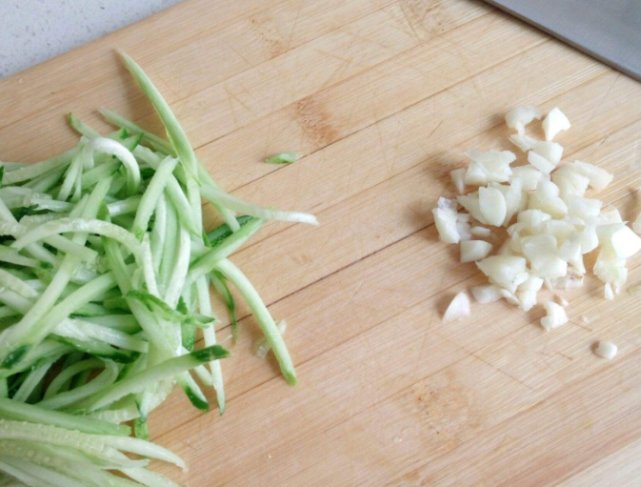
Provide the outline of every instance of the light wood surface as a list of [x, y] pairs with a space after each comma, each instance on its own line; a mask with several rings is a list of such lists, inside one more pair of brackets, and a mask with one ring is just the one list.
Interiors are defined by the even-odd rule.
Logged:
[[[191, 466], [186, 474], [159, 467], [187, 486], [295, 486], [333, 485], [544, 486], [639, 485], [641, 466], [641, 300], [625, 293], [612, 302], [605, 302], [595, 281], [571, 295], [570, 324], [547, 334], [537, 324], [541, 312], [525, 314], [500, 303], [474, 307], [471, 319], [443, 325], [439, 315], [451, 295], [481, 280], [473, 264], [458, 265], [456, 250], [437, 242], [430, 211], [439, 195], [453, 192], [447, 172], [462, 163], [465, 149], [507, 146], [501, 114], [517, 103], [563, 108], [575, 127], [561, 138], [567, 157], [589, 160], [615, 172], [616, 180], [602, 195], [631, 219], [641, 207], [633, 193], [641, 176], [641, 85], [479, 2], [468, 0], [189, 0], [158, 15], [0, 83], [0, 159], [37, 160], [67, 147], [76, 137], [64, 126], [62, 114], [71, 110], [91, 122], [98, 121], [94, 109], [103, 105], [119, 110], [153, 129], [158, 127], [150, 109], [116, 61], [112, 48], [122, 48], [140, 62], [171, 102], [206, 165], [220, 183], [240, 196], [273, 206], [315, 212], [321, 221], [320, 228], [271, 224], [234, 257], [265, 297], [276, 317], [288, 319], [287, 340], [299, 369], [300, 385], [290, 389], [278, 375], [273, 363], [253, 356], [251, 349], [257, 332], [250, 317], [241, 322], [241, 339], [224, 365], [229, 401], [225, 416], [197, 412], [177, 393], [152, 418], [152, 438], [183, 456]], [[278, 150], [300, 150], [304, 159], [290, 167], [276, 167], [260, 163], [263, 156]], [[610, 363], [595, 357], [589, 348], [597, 339], [611, 339], [620, 346], [620, 355]], [[630, 283], [641, 281], [638, 258], [631, 262]]]

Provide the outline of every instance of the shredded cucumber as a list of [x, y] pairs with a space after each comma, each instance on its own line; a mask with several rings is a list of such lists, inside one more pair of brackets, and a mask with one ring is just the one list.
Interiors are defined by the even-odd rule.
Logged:
[[[229, 259], [269, 220], [318, 224], [314, 215], [259, 207], [223, 191], [205, 170], [171, 108], [141, 67], [123, 53], [123, 62], [159, 116], [167, 137], [167, 141], [114, 112], [102, 108], [101, 113], [117, 130], [104, 136], [70, 113], [67, 121], [81, 136], [76, 146], [50, 159], [33, 164], [0, 162], [0, 423], [0, 485], [72, 487], [77, 486], [176, 486], [171, 480], [148, 469], [149, 459], [161, 460], [185, 468], [184, 462], [169, 450], [148, 441], [148, 416], [165, 400], [177, 383], [197, 409], [209, 409], [208, 389], [213, 389], [220, 414], [226, 409], [221, 359], [229, 355], [217, 337], [219, 322], [214, 314], [211, 289], [228, 309], [233, 339], [237, 335], [236, 292], [246, 301], [288, 384], [296, 383], [295, 367], [277, 325], [248, 277]], [[211, 203], [225, 222], [215, 229], [203, 229], [202, 205]], [[298, 155], [284, 151], [266, 160], [275, 163], [291, 163]]]

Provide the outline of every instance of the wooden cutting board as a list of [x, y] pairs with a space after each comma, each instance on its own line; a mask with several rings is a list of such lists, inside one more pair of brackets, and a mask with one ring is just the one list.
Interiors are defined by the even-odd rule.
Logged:
[[[641, 300], [627, 293], [608, 303], [594, 280], [570, 297], [570, 324], [546, 334], [537, 324], [541, 311], [525, 314], [500, 303], [474, 307], [471, 319], [445, 324], [439, 319], [444, 305], [454, 293], [481, 281], [473, 264], [457, 265], [457, 251], [438, 242], [430, 211], [439, 195], [453, 192], [447, 173], [462, 162], [465, 149], [506, 146], [501, 114], [514, 105], [560, 106], [573, 121], [573, 130], [560, 136], [568, 157], [592, 161], [615, 173], [615, 182], [602, 196], [631, 220], [639, 209], [633, 189], [639, 186], [641, 171], [641, 85], [481, 3], [468, 0], [252, 0], [234, 1], [190, 0], [138, 24], [0, 82], [0, 159], [37, 160], [68, 147], [75, 139], [61, 117], [70, 110], [91, 123], [97, 120], [94, 109], [103, 105], [121, 111], [153, 129], [158, 127], [152, 112], [116, 60], [112, 48], [124, 49], [142, 64], [172, 104], [208, 169], [224, 187], [245, 198], [277, 207], [315, 212], [322, 223], [319, 228], [272, 223], [234, 258], [259, 288], [277, 318], [288, 319], [287, 339], [299, 370], [300, 384], [292, 389], [279, 377], [273, 363], [251, 353], [256, 334], [251, 318], [243, 319], [241, 338], [224, 366], [229, 402], [224, 416], [196, 412], [178, 393], [156, 413], [151, 426], [152, 438], [183, 456], [191, 466], [187, 473], [159, 467], [187, 486], [294, 486], [360, 485], [545, 486], [639, 485], [641, 445]], [[305, 157], [293, 166], [276, 167], [260, 162], [265, 155], [282, 150], [299, 150]], [[620, 346], [620, 355], [611, 363], [595, 357], [589, 348], [598, 339], [611, 339]], [[629, 283], [641, 282], [638, 257], [631, 262]]]

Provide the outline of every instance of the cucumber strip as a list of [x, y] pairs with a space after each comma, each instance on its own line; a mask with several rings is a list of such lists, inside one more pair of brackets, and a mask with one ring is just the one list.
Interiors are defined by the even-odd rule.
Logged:
[[2, 185], [10, 185], [29, 180], [65, 166], [69, 164], [73, 158], [79, 151], [78, 147], [75, 147], [53, 158], [34, 164], [29, 164], [4, 174], [2, 181]]
[[47, 313], [64, 290], [70, 279], [74, 268], [79, 264], [79, 260], [74, 257], [71, 257], [64, 260], [48, 287], [39, 297], [18, 323], [3, 332], [0, 336], [0, 368], [8, 368], [20, 361], [29, 348], [27, 344], [32, 331], [42, 317]]
[[66, 168], [63, 166], [48, 172], [25, 183], [24, 186], [28, 187], [37, 192], [44, 193], [53, 192], [53, 190], [59, 183], [65, 172]]
[[122, 460], [123, 456], [118, 450], [134, 453], [150, 458], [158, 459], [184, 467], [184, 462], [174, 454], [161, 447], [142, 440], [119, 436], [88, 434], [43, 424], [21, 422], [10, 420], [0, 419], [0, 439], [34, 441], [52, 445], [75, 448], [91, 455], [99, 455], [107, 461], [115, 461]]
[[[215, 391], [218, 408], [221, 415], [225, 412], [225, 397], [224, 382], [222, 373], [221, 362], [218, 360], [209, 361], [209, 366], [212, 378], [211, 383]], [[208, 315], [214, 314], [211, 304], [211, 300], [207, 278], [204, 276], [195, 283], [197, 295], [198, 308], [200, 313]], [[215, 329], [215, 325], [203, 329], [203, 335], [205, 346], [213, 346], [217, 344]]]
[[81, 135], [91, 139], [98, 137], [101, 137], [99, 133], [76, 117], [73, 113], [69, 112], [66, 117], [68, 122], [69, 126]]
[[[119, 52], [126, 67], [156, 111], [164, 126], [170, 143], [176, 155], [185, 168], [186, 172], [197, 178], [200, 176], [200, 165], [184, 130], [173, 113], [167, 102], [140, 66], [124, 52]], [[233, 228], [236, 222], [232, 211], [215, 201], [214, 205], [222, 215], [225, 221]], [[209, 177], [209, 184], [217, 188], [214, 182]]]
[[13, 395], [12, 399], [22, 402], [26, 402], [31, 396], [38, 386], [53, 364], [53, 362], [49, 362], [41, 365], [30, 371], [27, 377], [20, 386], [17, 392]]
[[98, 325], [107, 328], [120, 331], [131, 335], [140, 331], [140, 327], [135, 317], [130, 314], [106, 314], [102, 315], [96, 315], [85, 318], [84, 320]]
[[123, 128], [132, 133], [137, 133], [143, 136], [143, 141], [153, 149], [158, 152], [168, 155], [174, 155], [171, 145], [164, 139], [144, 129], [131, 120], [129, 120], [115, 112], [104, 108], [100, 108], [99, 112], [107, 122], [114, 126]]
[[123, 228], [106, 221], [94, 219], [72, 218], [61, 218], [56, 220], [50, 221], [38, 227], [29, 230], [15, 241], [11, 246], [16, 249], [20, 250], [29, 244], [34, 243], [51, 236], [69, 232], [91, 233], [107, 237], [117, 241], [120, 243], [135, 256], [137, 260], [140, 258], [140, 244], [133, 234]]
[[167, 360], [128, 377], [112, 385], [93, 397], [82, 405], [91, 411], [103, 408], [129, 394], [140, 392], [148, 384], [174, 377], [179, 374], [205, 362], [226, 357], [229, 353], [222, 347], [217, 345], [172, 358]]
[[227, 309], [227, 313], [230, 321], [233, 342], [235, 343], [238, 337], [238, 319], [235, 300], [234, 297], [226, 283], [224, 276], [218, 272], [212, 272], [210, 275], [212, 284], [217, 292], [222, 298]]
[[0, 262], [4, 262], [6, 263], [24, 267], [37, 268], [41, 266], [40, 262], [36, 259], [23, 256], [19, 252], [12, 248], [0, 244]]
[[195, 175], [197, 170], [198, 165], [194, 151], [182, 127], [173, 113], [167, 102], [146, 74], [138, 64], [124, 52], [119, 52], [125, 66], [150, 102], [156, 111], [164, 126], [170, 143], [176, 155], [185, 166], [188, 171]]
[[19, 312], [12, 308], [8, 306], [3, 306], [1, 307], [0, 308], [0, 319], [5, 318], [14, 317], [19, 315]]
[[148, 352], [148, 343], [145, 341], [118, 330], [98, 325], [89, 321], [77, 319], [67, 319], [60, 323], [55, 329], [55, 334], [59, 336], [77, 339], [83, 341], [96, 340], [125, 350], [129, 350], [144, 353]]
[[139, 166], [134, 156], [129, 149], [119, 142], [115, 140], [103, 137], [99, 137], [92, 140], [88, 145], [92, 151], [108, 154], [114, 156], [121, 161], [126, 170], [127, 176], [127, 192], [132, 195], [137, 189], [141, 182], [141, 178]]
[[174, 266], [167, 284], [165, 294], [165, 300], [172, 308], [177, 305], [186, 282], [187, 275], [189, 271], [189, 266], [191, 254], [191, 242], [189, 234], [184, 228], [179, 228], [178, 235], [178, 241], [176, 251], [176, 256], [174, 260]]
[[61, 322], [75, 311], [75, 310], [99, 297], [117, 284], [112, 273], [101, 275], [74, 291], [52, 308], [47, 315], [45, 320], [41, 320], [37, 329], [32, 331], [30, 338], [29, 336], [30, 343], [38, 342], [58, 326]]
[[57, 360], [64, 355], [74, 350], [66, 344], [58, 342], [52, 339], [47, 339], [38, 345], [27, 349], [22, 356], [22, 360], [18, 362], [14, 362], [11, 367], [0, 369], [0, 378], [6, 378], [24, 371], [48, 361], [53, 361]]
[[266, 306], [260, 296], [246, 276], [230, 261], [226, 259], [217, 264], [216, 270], [222, 273], [239, 291], [249, 306], [268, 343], [272, 349], [279, 365], [281, 371], [288, 384], [293, 385], [297, 382], [295, 369], [289, 353], [281, 334]]
[[88, 359], [86, 360], [82, 360], [66, 367], [59, 373], [56, 376], [49, 384], [44, 395], [44, 399], [48, 399], [54, 396], [64, 389], [64, 386], [70, 382], [75, 375], [88, 370], [93, 370], [103, 366], [103, 361], [98, 359]]
[[150, 219], [163, 192], [178, 162], [176, 158], [166, 157], [160, 164], [154, 174], [140, 200], [139, 204], [131, 231], [137, 236], [141, 236], [147, 229]]
[[223, 239], [218, 241], [215, 245], [192, 263], [187, 280], [187, 285], [193, 284], [201, 277], [211, 273], [219, 261], [226, 258], [239, 248], [254, 234], [262, 227], [263, 221], [256, 218], [246, 223], [237, 231]]
[[[70, 463], [77, 469], [78, 463], [83, 464], [83, 474], [89, 471], [94, 475], [102, 469], [118, 470], [125, 468], [144, 468], [149, 465], [150, 461], [145, 459], [137, 460], [132, 459], [117, 451], [107, 459], [95, 454], [92, 455], [80, 450], [71, 447], [55, 446], [44, 443], [21, 440], [5, 440], [0, 449], [2, 453], [6, 452], [15, 456], [26, 457], [37, 463], [65, 471], [65, 466]], [[102, 484], [98, 483], [101, 487], [112, 483]]]
[[0, 458], [0, 468], [22, 482], [33, 487], [85, 487], [83, 484], [67, 476], [53, 470], [41, 467], [33, 463], [8, 455], [2, 455]]
[[110, 435], [119, 435], [128, 436], [130, 432], [130, 427], [123, 425], [118, 425], [99, 420], [71, 414], [46, 410], [34, 405], [20, 403], [10, 399], [0, 398], [0, 411], [2, 418], [35, 423], [43, 423], [62, 428], [76, 430], [80, 432], [87, 433]]
[[119, 200], [108, 204], [107, 209], [110, 217], [114, 217], [118, 216], [137, 212], [141, 201], [141, 196], [132, 196], [128, 198], [123, 200]]
[[261, 207], [244, 201], [220, 190], [211, 185], [203, 185], [201, 188], [201, 195], [210, 202], [219, 204], [231, 209], [236, 212], [243, 213], [264, 219], [280, 220], [280, 221], [304, 223], [314, 225], [318, 225], [318, 221], [314, 215], [307, 213], [276, 210]]
[[39, 294], [36, 291], [22, 280], [9, 272], [5, 270], [0, 268], [0, 287], [7, 288], [25, 298], [31, 299], [37, 296]]
[[183, 191], [177, 179], [172, 174], [167, 181], [166, 190], [167, 197], [175, 209], [176, 213], [181, 216], [181, 223], [189, 229], [194, 236], [200, 237], [201, 233], [199, 226], [196, 222], [197, 221], [193, 212], [192, 206], [189, 200]]
[[[56, 263], [57, 261], [56, 257], [49, 251], [38, 244], [33, 244], [26, 247], [26, 249], [33, 257], [42, 262], [52, 265]], [[18, 224], [16, 219], [7, 207], [3, 200], [0, 197], [0, 220], [7, 223], [14, 224]]]
[[150, 245], [154, 270], [156, 274], [159, 272], [160, 264], [163, 253], [164, 244], [167, 227], [167, 206], [165, 197], [163, 195], [159, 200], [155, 209], [155, 221], [151, 232]]
[[[135, 156], [142, 164], [155, 169], [158, 165], [165, 155], [155, 152], [147, 147], [139, 145], [135, 148], [133, 152]], [[171, 155], [176, 155], [174, 154], [168, 154]]]
[[89, 382], [81, 386], [55, 395], [41, 401], [36, 405], [49, 409], [61, 409], [69, 406], [88, 397], [96, 394], [115, 383], [119, 373], [119, 367], [113, 362], [107, 360], [104, 364], [104, 370]]
[[116, 161], [110, 161], [100, 164], [91, 169], [84, 171], [81, 178], [81, 188], [86, 189], [92, 187], [104, 178], [111, 177], [121, 165]]
[[191, 208], [190, 214], [191, 220], [195, 225], [195, 234], [201, 239], [203, 228], [202, 202], [200, 196], [199, 184], [194, 178], [188, 177], [186, 184], [186, 189], [185, 193]]
[[198, 385], [187, 370], [178, 374], [177, 379], [178, 383], [189, 400], [194, 407], [202, 411], [209, 411], [209, 403], [206, 397]]
[[181, 487], [163, 475], [142, 468], [123, 468], [121, 471], [137, 482], [149, 487]]
[[[75, 255], [83, 261], [93, 262], [96, 258], [98, 254], [93, 250], [75, 243], [60, 235], [48, 235], [43, 238], [44, 242], [59, 251]], [[47, 221], [39, 225], [31, 227], [20, 223], [14, 223], [6, 222], [0, 223], [0, 234], [11, 236], [18, 240], [34, 230], [52, 222], [58, 221], [59, 219]], [[24, 247], [36, 242], [28, 242]], [[16, 249], [15, 242], [11, 246]]]
[[156, 273], [154, 267], [149, 234], [145, 233], [141, 246], [141, 260], [145, 285], [149, 293], [155, 296], [159, 297], [160, 295], [157, 282]]
[[0, 288], [0, 302], [11, 308], [19, 313], [25, 314], [33, 305], [33, 301], [25, 297], [10, 289], [4, 289]]
[[91, 149], [88, 143], [85, 143], [74, 157], [71, 162], [64, 177], [63, 182], [57, 196], [58, 200], [65, 200], [69, 199], [70, 195], [81, 175], [86, 161], [91, 159]]
[[170, 274], [175, 266], [175, 260], [177, 256], [178, 248], [178, 231], [179, 233], [176, 211], [172, 205], [166, 205], [166, 217], [165, 234], [163, 238], [164, 244], [162, 248], [162, 254], [160, 257], [160, 261], [158, 273], [158, 284], [162, 292], [168, 287], [169, 283]]

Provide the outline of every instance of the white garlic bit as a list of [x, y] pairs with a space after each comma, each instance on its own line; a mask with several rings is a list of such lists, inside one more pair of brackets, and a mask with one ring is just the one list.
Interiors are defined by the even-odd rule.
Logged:
[[566, 115], [557, 107], [554, 107], [545, 117], [542, 123], [542, 127], [544, 131], [546, 140], [548, 141], [553, 140], [556, 135], [562, 131], [568, 130], [572, 125]]
[[452, 300], [448, 306], [443, 316], [443, 322], [449, 322], [461, 319], [470, 315], [470, 301], [469, 297], [467, 293], [463, 291], [458, 293]]
[[555, 302], [550, 300], [544, 303], [543, 305], [546, 311], [546, 315], [540, 320], [540, 324], [542, 325], [544, 329], [549, 330], [559, 327], [563, 325], [568, 322], [568, 318], [565, 310], [562, 306]]
[[607, 341], [599, 341], [593, 349], [595, 354], [600, 357], [609, 360], [613, 359], [618, 353], [618, 349], [617, 345], [611, 342]]
[[531, 106], [525, 106], [521, 107], [516, 107], [508, 111], [505, 116], [505, 120], [508, 127], [516, 130], [518, 134], [523, 134], [525, 130], [525, 127], [535, 119], [540, 119], [542, 115], [538, 108]]
[[492, 245], [486, 241], [480, 240], [469, 240], [460, 242], [460, 260], [462, 263], [473, 262], [480, 260], [488, 256], [492, 249]]

